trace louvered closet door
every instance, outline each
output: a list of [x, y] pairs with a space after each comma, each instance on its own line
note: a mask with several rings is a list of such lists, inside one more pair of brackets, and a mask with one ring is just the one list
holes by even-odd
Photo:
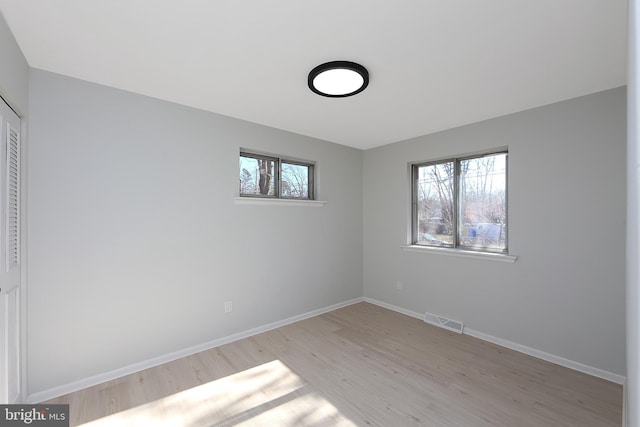
[[0, 404], [9, 403], [18, 403], [21, 399], [20, 386], [21, 382], [20, 365], [20, 287], [21, 283], [20, 272], [20, 119], [0, 97], [0, 173], [0, 225], [1, 246], [0, 267]]

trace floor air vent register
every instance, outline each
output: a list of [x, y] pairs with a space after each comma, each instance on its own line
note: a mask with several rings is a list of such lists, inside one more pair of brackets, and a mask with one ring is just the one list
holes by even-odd
[[463, 322], [458, 321], [450, 319], [427, 312], [426, 311], [424, 318], [424, 322], [455, 332], [461, 334], [463, 333]]

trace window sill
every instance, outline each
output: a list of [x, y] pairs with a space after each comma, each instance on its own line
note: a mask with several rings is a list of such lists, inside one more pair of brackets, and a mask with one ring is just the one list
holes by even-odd
[[235, 197], [233, 202], [237, 205], [269, 205], [276, 206], [274, 205], [285, 206], [298, 206], [319, 207], [323, 207], [327, 203], [326, 201], [310, 200], [285, 199], [271, 198], [249, 197]]
[[406, 252], [427, 253], [438, 254], [442, 255], [478, 259], [507, 263], [515, 263], [518, 257], [513, 255], [484, 252], [478, 252], [458, 249], [429, 247], [417, 245], [410, 245], [408, 246], [402, 246], [401, 249]]

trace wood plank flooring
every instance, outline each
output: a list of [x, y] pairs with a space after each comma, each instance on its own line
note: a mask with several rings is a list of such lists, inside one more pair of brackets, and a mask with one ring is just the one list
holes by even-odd
[[347, 307], [64, 396], [46, 403], [70, 403], [70, 425], [103, 426], [310, 426], [536, 426], [620, 426], [622, 417], [622, 386], [549, 363], [466, 335], [460, 335], [426, 324], [419, 320], [367, 303], [359, 303]]

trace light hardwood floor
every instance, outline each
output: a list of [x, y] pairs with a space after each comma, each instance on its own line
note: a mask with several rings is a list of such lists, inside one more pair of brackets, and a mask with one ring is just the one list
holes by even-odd
[[106, 426], [344, 426], [582, 426], [621, 426], [622, 389], [619, 385], [565, 368], [465, 335], [460, 335], [428, 325], [421, 321], [368, 303], [360, 303], [347, 307], [64, 396], [48, 403], [70, 403], [71, 425]]

